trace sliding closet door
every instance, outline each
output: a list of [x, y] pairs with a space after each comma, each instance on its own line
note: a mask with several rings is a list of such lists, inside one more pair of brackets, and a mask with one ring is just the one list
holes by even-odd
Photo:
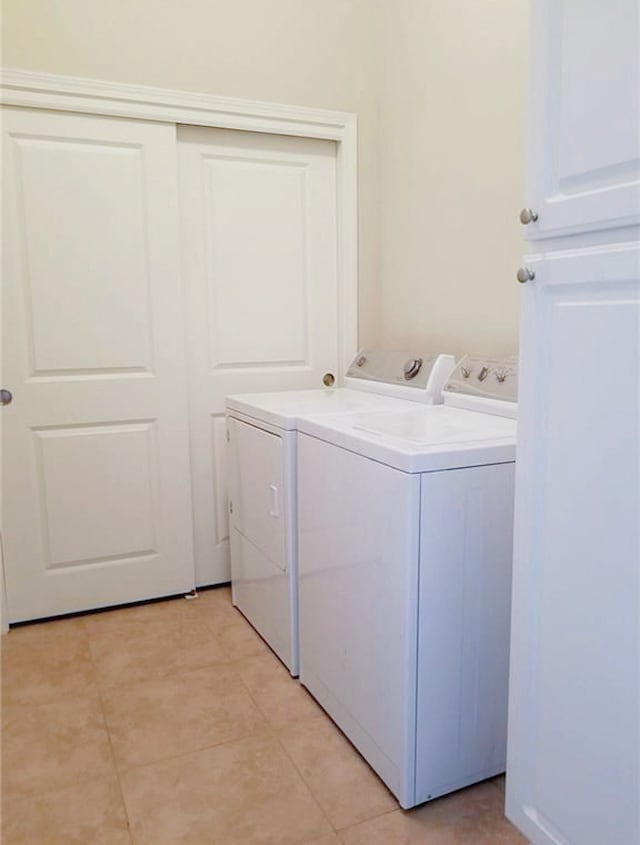
[[183, 261], [187, 295], [191, 433], [195, 527], [196, 577], [199, 585], [229, 580], [227, 526], [225, 396], [233, 393], [321, 387], [324, 373], [338, 374], [338, 291], [336, 269], [336, 147], [334, 142], [227, 130], [182, 127], [178, 129]]
[[178, 254], [175, 126], [16, 109], [4, 111], [4, 386], [13, 392], [13, 403], [3, 408], [3, 533], [10, 620], [17, 621], [187, 591], [194, 583], [182, 300]]

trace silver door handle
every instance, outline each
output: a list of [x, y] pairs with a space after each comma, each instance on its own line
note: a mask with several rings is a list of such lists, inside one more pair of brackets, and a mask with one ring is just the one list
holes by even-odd
[[13, 398], [11, 391], [7, 389], [0, 389], [0, 405], [5, 406], [3, 405], [8, 405], [12, 402]]
[[523, 283], [534, 280], [535, 278], [535, 272], [526, 266], [523, 266], [518, 269], [516, 276], [518, 282]]

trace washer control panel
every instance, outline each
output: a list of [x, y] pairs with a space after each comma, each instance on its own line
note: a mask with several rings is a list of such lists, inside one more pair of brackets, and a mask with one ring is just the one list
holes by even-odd
[[517, 402], [518, 384], [518, 364], [517, 357], [499, 358], [489, 358], [467, 355], [458, 364], [452, 373], [444, 387], [444, 392], [472, 395], [512, 402]]

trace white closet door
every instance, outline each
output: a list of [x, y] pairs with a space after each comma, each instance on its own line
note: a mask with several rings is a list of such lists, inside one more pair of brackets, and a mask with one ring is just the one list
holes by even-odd
[[226, 474], [225, 396], [233, 393], [321, 387], [324, 373], [338, 374], [338, 290], [336, 268], [336, 148], [334, 142], [225, 130], [183, 127], [178, 131], [183, 257], [187, 295], [191, 431], [197, 584], [201, 585], [229, 580]]
[[24, 110], [4, 110], [5, 194], [4, 386], [13, 390], [14, 402], [3, 409], [4, 463], [3, 469], [5, 562], [11, 622], [186, 591], [194, 584], [183, 322], [178, 255], [175, 126]]

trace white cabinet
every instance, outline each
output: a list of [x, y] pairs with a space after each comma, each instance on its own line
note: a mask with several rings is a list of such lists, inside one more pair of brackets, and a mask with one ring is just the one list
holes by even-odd
[[507, 793], [507, 814], [534, 845], [637, 845], [640, 841], [640, 707], [640, 244], [634, 222], [640, 220], [638, 108], [638, 3], [633, 0], [562, 0], [535, 0], [532, 71], [533, 97], [528, 203], [540, 217], [525, 230], [538, 252], [524, 260], [534, 277], [522, 287], [518, 456], [517, 460]]
[[640, 102], [638, 83], [640, 68], [640, 52], [638, 48], [639, 0], [535, 0], [532, 4], [531, 101], [528, 131], [530, 146], [527, 202], [539, 215], [538, 221], [530, 224], [527, 236], [530, 240], [640, 223], [640, 152], [639, 148]]

